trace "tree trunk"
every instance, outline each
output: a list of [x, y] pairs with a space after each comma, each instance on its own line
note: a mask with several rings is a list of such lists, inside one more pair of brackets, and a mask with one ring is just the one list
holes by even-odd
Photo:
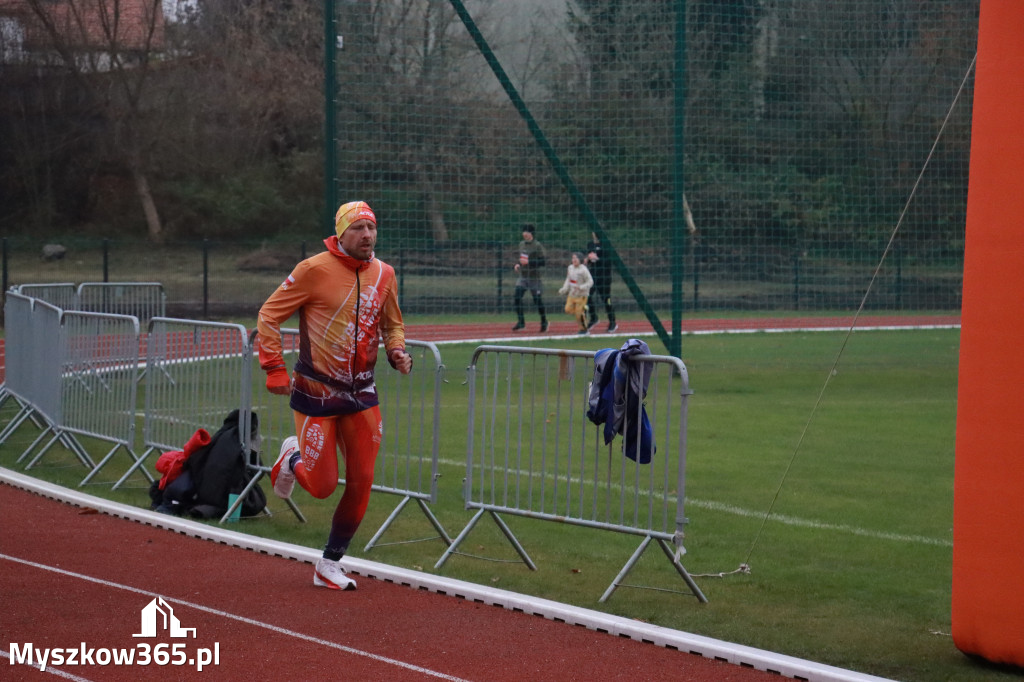
[[155, 243], [162, 243], [164, 237], [161, 220], [149, 186], [147, 177], [142, 171], [138, 163], [132, 162], [131, 172], [135, 185], [137, 194], [145, 216], [147, 225], [147, 232], [150, 240]]
[[416, 172], [431, 227], [431, 232], [435, 243], [443, 243], [448, 241], [448, 233], [443, 211], [437, 200], [435, 191], [429, 173], [422, 163], [416, 163]]

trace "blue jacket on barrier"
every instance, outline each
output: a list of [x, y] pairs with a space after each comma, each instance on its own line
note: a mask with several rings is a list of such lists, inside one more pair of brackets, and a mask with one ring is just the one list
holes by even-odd
[[650, 363], [631, 363], [623, 360], [628, 357], [651, 354], [645, 341], [630, 338], [618, 351], [610, 348], [598, 350], [595, 356], [594, 377], [590, 387], [587, 416], [593, 424], [604, 424], [604, 443], [609, 445], [616, 435], [621, 433], [624, 439], [623, 454], [630, 459], [643, 464], [649, 463], [656, 450], [652, 429], [643, 401], [646, 395], [653, 368]]

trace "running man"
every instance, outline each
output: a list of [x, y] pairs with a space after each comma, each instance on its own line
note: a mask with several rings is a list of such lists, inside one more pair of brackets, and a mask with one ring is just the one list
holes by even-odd
[[[336, 235], [325, 239], [326, 251], [301, 262], [260, 308], [258, 319], [258, 349], [261, 368], [267, 373], [266, 386], [271, 393], [289, 395], [297, 436], [286, 438], [270, 475], [275, 494], [284, 499], [290, 498], [296, 481], [315, 498], [326, 499], [336, 490], [339, 477], [338, 453], [345, 462], [345, 490], [334, 512], [325, 548], [315, 567], [314, 584], [332, 589], [355, 589], [357, 583], [346, 575], [340, 563], [363, 518], [368, 506], [382, 431], [382, 421], [374, 379], [374, 369], [381, 337], [389, 363], [404, 375], [412, 371], [412, 357], [406, 352], [404, 323], [398, 303], [395, 270], [373, 256], [378, 231], [375, 214], [364, 201], [344, 203], [336, 213]], [[300, 341], [298, 361], [289, 375], [283, 358], [280, 326], [298, 311]]]

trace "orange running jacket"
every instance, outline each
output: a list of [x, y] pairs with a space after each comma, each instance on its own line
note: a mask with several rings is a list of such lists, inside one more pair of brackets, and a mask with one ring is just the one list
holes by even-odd
[[376, 258], [366, 261], [355, 259], [342, 251], [334, 235], [324, 241], [328, 250], [302, 261], [266, 301], [259, 311], [257, 344], [261, 369], [265, 371], [284, 367], [280, 328], [295, 312], [299, 314], [300, 343], [298, 360], [294, 367], [290, 407], [304, 415], [325, 416], [354, 413], [379, 404], [373, 375], [381, 338], [388, 354], [405, 346], [404, 325], [397, 299], [397, 287], [394, 269]]

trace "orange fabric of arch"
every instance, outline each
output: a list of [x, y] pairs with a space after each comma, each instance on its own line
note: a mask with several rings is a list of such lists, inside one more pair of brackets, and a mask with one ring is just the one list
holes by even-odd
[[1024, 4], [1017, 0], [982, 0], [975, 81], [962, 308], [954, 496], [952, 631], [954, 643], [962, 651], [998, 663], [1024, 666]]

